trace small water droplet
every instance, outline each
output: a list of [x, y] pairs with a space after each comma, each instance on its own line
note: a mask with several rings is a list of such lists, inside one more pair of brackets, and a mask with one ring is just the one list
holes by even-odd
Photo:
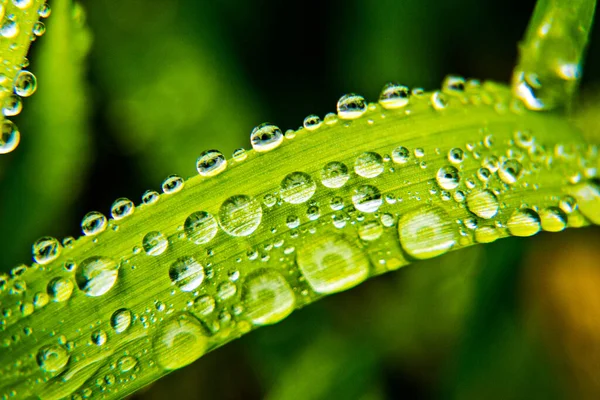
[[373, 213], [377, 211], [383, 202], [380, 192], [376, 187], [368, 185], [364, 185], [355, 189], [352, 197], [352, 201], [357, 210], [367, 213]]
[[392, 161], [397, 164], [402, 164], [406, 163], [409, 159], [410, 156], [410, 152], [407, 148], [402, 146], [397, 146], [392, 152]]
[[347, 120], [356, 119], [360, 117], [366, 113], [367, 109], [367, 105], [365, 100], [362, 96], [355, 94], [351, 93], [345, 95], [340, 98], [337, 104], [337, 111], [339, 118]]
[[17, 7], [24, 10], [25, 9], [26, 9], [32, 5], [33, 0], [12, 0], [12, 3]]
[[235, 161], [240, 162], [246, 159], [247, 157], [247, 153], [245, 149], [243, 148], [239, 148], [233, 151], [232, 157]]
[[11, 152], [19, 145], [20, 139], [20, 133], [16, 125], [11, 121], [6, 119], [1, 122], [0, 131], [0, 154], [6, 154]]
[[89, 236], [97, 235], [105, 230], [107, 226], [107, 219], [101, 212], [93, 211], [86, 214], [83, 218], [81, 223], [81, 227], [84, 235]]
[[540, 211], [539, 214], [542, 230], [550, 232], [557, 232], [561, 231], [565, 229], [567, 225], [567, 216], [564, 211], [559, 208], [555, 207], [550, 207]]
[[485, 219], [489, 219], [493, 218], [497, 214], [499, 207], [499, 203], [495, 195], [492, 191], [488, 190], [481, 190], [483, 191], [474, 192], [470, 193], [467, 199], [467, 206], [470, 211], [479, 217]]
[[111, 215], [115, 220], [119, 220], [124, 218], [134, 213], [135, 207], [134, 203], [130, 200], [126, 198], [120, 198], [115, 201], [111, 207]]
[[213, 215], [204, 211], [198, 211], [189, 215], [185, 221], [184, 226], [185, 233], [189, 240], [196, 244], [202, 244], [210, 242], [216, 235], [218, 231], [217, 221]]
[[325, 165], [320, 172], [321, 180], [323, 186], [330, 188], [339, 188], [345, 185], [349, 178], [348, 167], [343, 163], [334, 161]]
[[169, 270], [169, 276], [172, 283], [178, 286], [183, 291], [190, 292], [196, 289], [203, 282], [205, 275], [203, 266], [192, 257], [189, 256], [180, 258], [172, 264]]
[[316, 184], [309, 174], [302, 172], [293, 172], [286, 176], [282, 181], [280, 187], [280, 195], [283, 200], [291, 204], [300, 204], [309, 200], [314, 194], [316, 190]]
[[462, 149], [458, 148], [452, 148], [448, 153], [448, 159], [451, 163], [455, 164], [459, 164], [463, 162], [464, 158], [464, 153]]
[[196, 165], [197, 170], [199, 175], [207, 177], [214, 176], [220, 173], [226, 169], [227, 165], [227, 161], [222, 153], [217, 150], [209, 150], [202, 153], [197, 160]]
[[21, 97], [13, 94], [7, 96], [4, 102], [2, 110], [3, 115], [8, 117], [18, 115], [22, 110], [23, 105]]
[[253, 149], [258, 152], [266, 152], [276, 148], [282, 143], [284, 137], [280, 128], [270, 123], [263, 123], [252, 130], [250, 139]]
[[358, 156], [355, 162], [354, 169], [357, 174], [358, 175], [365, 178], [373, 178], [378, 176], [384, 171], [384, 167], [383, 158], [378, 153], [372, 152], [365, 152]]
[[112, 327], [116, 333], [121, 333], [126, 331], [131, 325], [132, 317], [131, 311], [125, 308], [122, 308], [115, 311], [112, 315], [110, 319], [111, 328]]
[[388, 109], [396, 109], [404, 107], [408, 105], [410, 92], [408, 87], [391, 82], [386, 84], [383, 88], [379, 98], [379, 103], [383, 108]]
[[107, 340], [107, 335], [105, 331], [101, 330], [97, 330], [91, 334], [91, 338], [92, 342], [93, 343], [98, 346], [101, 346], [105, 344]]
[[184, 181], [180, 176], [176, 175], [171, 175], [165, 179], [162, 184], [162, 191], [166, 194], [172, 194], [180, 191], [184, 186]]
[[32, 95], [36, 91], [37, 87], [37, 80], [34, 74], [26, 70], [22, 70], [16, 75], [14, 82], [14, 91], [18, 96], [23, 97], [27, 97]]
[[430, 101], [431, 99], [431, 104], [435, 110], [439, 111], [445, 109], [448, 105], [448, 100], [447, 96], [443, 93], [439, 91], [435, 91], [431, 96]]
[[363, 222], [358, 228], [358, 234], [361, 239], [367, 241], [372, 241], [376, 240], [381, 236], [383, 232], [383, 228], [379, 221], [375, 219], [371, 219]]
[[540, 228], [540, 219], [537, 213], [530, 209], [522, 209], [514, 212], [506, 223], [507, 227], [511, 235], [522, 237], [532, 236], [539, 232]]
[[111, 259], [107, 257], [94, 256], [86, 259], [77, 268], [75, 276], [79, 289], [89, 296], [95, 297], [100, 296], [108, 292], [115, 284], [118, 277], [119, 265]]
[[47, 292], [54, 302], [63, 302], [67, 300], [71, 297], [73, 291], [74, 285], [71, 280], [63, 278], [55, 278], [50, 281], [47, 287]]
[[280, 321], [289, 315], [293, 311], [295, 304], [295, 296], [291, 288], [285, 279], [279, 272], [272, 270], [260, 270], [252, 273], [245, 281], [243, 286], [242, 299], [247, 316], [254, 325], [266, 325], [273, 324]]
[[498, 176], [504, 183], [509, 184], [514, 184], [518, 180], [521, 175], [522, 171], [522, 166], [520, 162], [514, 159], [509, 159], [502, 163], [502, 164], [498, 170]]
[[241, 236], [249, 236], [257, 229], [261, 222], [263, 212], [260, 203], [246, 195], [236, 195], [229, 198], [223, 202], [220, 208], [218, 216], [220, 225], [224, 231], [230, 235], [238, 237]]
[[40, 21], [39, 21], [35, 23], [32, 30], [33, 34], [38, 37], [43, 36], [46, 31], [46, 28], [44, 23]]
[[459, 185], [460, 181], [460, 177], [459, 172], [454, 166], [444, 166], [438, 170], [436, 176], [436, 180], [439, 185], [442, 189], [449, 190], [455, 189]]
[[38, 12], [38, 14], [41, 18], [45, 18], [49, 17], [51, 13], [51, 9], [49, 5], [47, 3], [43, 3], [45, 4], [42, 4]]
[[491, 226], [480, 226], [475, 231], [475, 238], [476, 242], [481, 243], [489, 243], [493, 242], [498, 239], [500, 235], [498, 231], [495, 227]]
[[445, 77], [445, 78], [442, 84], [442, 89], [445, 93], [456, 94], [464, 92], [465, 88], [465, 80], [463, 77], [455, 75], [449, 75]]
[[138, 361], [135, 357], [129, 356], [122, 356], [117, 362], [117, 368], [118, 368], [120, 372], [125, 373], [131, 371], [137, 365]]
[[160, 198], [160, 194], [157, 192], [152, 190], [148, 190], [143, 194], [142, 198], [142, 202], [147, 205], [150, 205], [156, 203]]
[[313, 114], [308, 116], [304, 119], [303, 124], [304, 128], [310, 131], [313, 131], [317, 129], [321, 126], [321, 122], [320, 118], [316, 115]]
[[32, 246], [32, 250], [33, 258], [36, 263], [44, 265], [49, 263], [55, 260], [61, 254], [62, 247], [57, 239], [48, 236], [44, 236], [36, 241]]
[[67, 351], [64, 347], [57, 345], [47, 345], [39, 349], [36, 356], [37, 365], [38, 364], [42, 371], [54, 373], [62, 370], [66, 366], [68, 362], [70, 357]]
[[19, 27], [17, 23], [8, 19], [4, 21], [0, 27], [0, 35], [1, 35], [6, 38], [13, 38], [18, 35], [19, 31]]
[[157, 256], [163, 254], [167, 249], [169, 244], [168, 240], [165, 235], [160, 232], [156, 231], [151, 231], [145, 235], [142, 241], [142, 246], [147, 255], [152, 256]]
[[202, 295], [194, 300], [193, 311], [201, 316], [205, 316], [211, 314], [215, 309], [215, 305], [216, 305], [215, 301], [213, 297], [209, 295]]
[[398, 224], [398, 231], [401, 244], [405, 251], [411, 256], [417, 259], [425, 259], [435, 257], [445, 253], [451, 249], [456, 243], [457, 239], [457, 235], [453, 226], [446, 212], [438, 207], [422, 207], [403, 215]]

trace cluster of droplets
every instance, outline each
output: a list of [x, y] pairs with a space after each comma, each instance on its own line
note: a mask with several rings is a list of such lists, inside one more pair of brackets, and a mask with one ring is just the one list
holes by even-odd
[[[0, 84], [5, 88], [10, 88], [11, 92], [4, 93], [1, 97], [3, 103], [1, 104], [3, 117], [0, 123], [0, 154], [4, 154], [12, 152], [20, 143], [20, 132], [17, 126], [6, 117], [13, 117], [19, 114], [23, 107], [22, 98], [31, 96], [37, 89], [37, 80], [34, 74], [27, 70], [22, 69], [28, 67], [28, 62], [25, 57], [23, 61], [17, 68], [17, 72], [11, 84], [8, 76], [0, 72]], [[8, 5], [0, 5], [0, 36], [7, 39], [11, 40], [11, 50], [16, 49], [18, 36], [24, 24], [17, 19], [16, 13], [12, 12], [8, 12]], [[31, 34], [31, 40], [43, 35], [46, 29], [43, 21], [38, 21], [34, 23]], [[16, 7], [21, 12], [26, 11], [33, 6], [34, 2], [30, 0], [12, 0], [12, 5]], [[37, 15], [41, 18], [47, 18], [51, 11], [49, 5], [44, 2], [38, 11]]]

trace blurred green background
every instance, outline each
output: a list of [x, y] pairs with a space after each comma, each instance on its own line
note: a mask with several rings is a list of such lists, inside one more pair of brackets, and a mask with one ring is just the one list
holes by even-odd
[[[342, 0], [289, 2], [277, 0], [88, 0], [75, 7], [67, 0], [53, 0], [47, 33], [32, 46], [30, 67], [40, 81], [38, 90], [15, 120], [23, 135], [18, 150], [0, 159], [0, 267], [6, 271], [20, 262], [30, 262], [30, 244], [42, 235], [78, 236], [81, 216], [93, 209], [108, 214], [113, 200], [124, 195], [137, 203], [145, 189], [158, 189], [163, 178], [174, 173], [187, 177], [195, 174], [195, 158], [204, 150], [215, 147], [228, 155], [237, 147], [249, 147], [249, 134], [253, 126], [268, 120], [286, 129], [300, 126], [305, 115], [331, 112], [342, 93], [357, 92], [374, 101], [384, 83], [393, 80], [414, 87], [436, 88], [447, 73], [507, 82], [516, 59], [517, 45], [533, 9], [534, 1]], [[351, 291], [334, 296], [297, 312], [276, 326], [254, 332], [151, 385], [132, 397], [139, 399], [427, 399], [527, 399], [600, 398], [600, 273], [599, 228], [589, 228], [555, 235], [541, 234], [528, 240], [511, 239], [450, 254], [372, 280]], [[588, 126], [599, 126], [600, 29], [594, 30], [582, 84], [591, 106], [585, 117]]]

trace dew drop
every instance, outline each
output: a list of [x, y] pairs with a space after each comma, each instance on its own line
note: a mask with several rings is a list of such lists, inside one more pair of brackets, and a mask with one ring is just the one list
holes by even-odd
[[196, 319], [184, 314], [162, 322], [158, 328], [153, 341], [153, 351], [156, 362], [165, 370], [174, 370], [186, 366], [199, 358], [206, 352], [208, 344], [208, 339], [200, 323]]
[[364, 185], [355, 189], [352, 197], [352, 201], [356, 209], [362, 212], [369, 213], [373, 213], [377, 211], [383, 202], [380, 192], [376, 187], [368, 185]]
[[184, 225], [185, 233], [189, 240], [196, 244], [202, 244], [210, 242], [216, 235], [218, 231], [218, 225], [214, 216], [206, 211], [199, 211], [193, 213], [186, 218]]
[[263, 123], [252, 130], [250, 139], [253, 149], [258, 152], [266, 152], [276, 148], [282, 143], [284, 137], [280, 128], [270, 123]]
[[125, 373], [131, 371], [137, 365], [138, 361], [135, 357], [129, 356], [122, 356], [117, 362], [117, 367], [121, 373]]
[[19, 27], [17, 23], [8, 19], [0, 26], [0, 35], [6, 38], [13, 38], [18, 35], [19, 31]]
[[576, 198], [577, 202], [577, 206], [583, 215], [593, 223], [600, 226], [600, 185], [596, 179], [591, 181], [585, 182], [576, 185], [571, 189], [570, 194]]
[[116, 333], [122, 333], [126, 331], [131, 325], [132, 317], [131, 311], [125, 308], [122, 308], [115, 311], [112, 315], [110, 319], [110, 324]]
[[62, 248], [58, 240], [52, 237], [44, 236], [35, 242], [32, 247], [32, 252], [34, 261], [39, 264], [44, 265], [49, 263], [55, 260], [60, 255]]
[[43, 22], [39, 21], [35, 23], [32, 30], [33, 34], [38, 37], [43, 36], [46, 31], [46, 27]]
[[203, 266], [192, 257], [189, 256], [180, 258], [172, 264], [169, 270], [169, 276], [172, 283], [178, 286], [183, 291], [190, 292], [196, 289], [204, 281], [205, 274]]
[[249, 236], [257, 229], [261, 222], [263, 212], [260, 203], [246, 195], [236, 195], [229, 198], [222, 203], [218, 215], [220, 225], [225, 232], [232, 236], [240, 237], [241, 236]]
[[544, 231], [553, 232], [557, 232], [561, 231], [565, 229], [567, 225], [567, 215], [560, 208], [554, 207], [549, 207], [539, 212], [540, 222], [541, 220], [541, 226]]
[[454, 75], [447, 75], [442, 84], [442, 89], [444, 92], [452, 94], [464, 92], [465, 88], [465, 79], [462, 77]]
[[2, 121], [0, 129], [0, 154], [6, 154], [11, 152], [19, 145], [20, 139], [20, 133], [16, 125], [11, 121], [6, 119]]
[[358, 228], [358, 234], [361, 239], [365, 241], [372, 241], [376, 240], [380, 238], [383, 232], [383, 228], [379, 221], [375, 219], [371, 219], [363, 222]]
[[254, 325], [266, 325], [273, 324], [280, 321], [289, 315], [293, 311], [295, 304], [295, 296], [291, 288], [283, 276], [278, 272], [274, 270], [260, 270], [252, 273], [245, 281], [243, 285], [242, 299], [247, 316]]
[[367, 105], [365, 100], [362, 96], [355, 94], [351, 93], [345, 95], [340, 98], [337, 104], [337, 113], [339, 118], [347, 120], [357, 119], [366, 113], [367, 109]]
[[201, 316], [205, 316], [210, 314], [214, 311], [215, 307], [215, 301], [213, 297], [209, 295], [202, 295], [194, 300], [193, 311]]
[[481, 243], [489, 243], [493, 242], [498, 239], [500, 235], [498, 231], [495, 227], [491, 226], [480, 226], [475, 231], [475, 238], [476, 242]]
[[365, 152], [360, 155], [356, 160], [354, 165], [354, 169], [357, 174], [358, 175], [365, 178], [373, 178], [379, 176], [384, 170], [384, 165], [382, 157], [378, 153], [372, 152]]
[[451, 163], [455, 164], [459, 164], [463, 162], [464, 158], [464, 153], [462, 149], [458, 148], [452, 148], [448, 153], [448, 159]]
[[459, 185], [460, 181], [460, 175], [458, 170], [453, 166], [444, 166], [438, 170], [436, 176], [436, 180], [439, 185], [442, 189], [449, 190], [455, 189]]
[[339, 188], [345, 185], [349, 178], [348, 167], [343, 163], [334, 161], [325, 165], [320, 172], [321, 181], [324, 186], [330, 188]]
[[383, 108], [388, 109], [396, 109], [404, 107], [408, 105], [409, 101], [410, 91], [408, 87], [391, 82], [386, 84], [383, 88], [379, 98], [379, 103]]
[[7, 96], [4, 102], [2, 110], [3, 115], [8, 117], [18, 115], [22, 110], [23, 105], [22, 100], [20, 97], [14, 94], [10, 94], [12, 95]]
[[16, 75], [14, 83], [14, 91], [18, 96], [23, 97], [27, 97], [32, 95], [36, 91], [37, 87], [37, 80], [34, 74], [26, 70], [22, 70]]
[[96, 330], [98, 331], [93, 332], [91, 336], [92, 343], [98, 346], [101, 346], [105, 344], [107, 340], [107, 335], [105, 331], [101, 330]]
[[17, 7], [24, 10], [25, 9], [31, 6], [33, 0], [12, 0], [12, 3]]
[[522, 166], [520, 162], [514, 159], [509, 159], [502, 163], [502, 164], [498, 170], [498, 176], [504, 183], [509, 184], [514, 184], [518, 180], [521, 175], [522, 171]]
[[409, 159], [410, 156], [410, 152], [407, 148], [402, 146], [397, 146], [392, 152], [392, 161], [397, 164], [402, 164], [406, 163]]
[[135, 207], [134, 203], [130, 200], [126, 198], [120, 198], [115, 201], [111, 207], [111, 215], [115, 220], [119, 220], [124, 218], [134, 213]]
[[36, 356], [37, 365], [38, 364], [42, 371], [54, 373], [62, 370], [66, 366], [68, 362], [70, 357], [67, 351], [64, 347], [57, 345], [48, 345], [39, 349]]
[[143, 194], [142, 198], [142, 202], [146, 205], [150, 205], [155, 203], [160, 199], [160, 195], [157, 191], [148, 190]]
[[315, 292], [326, 294], [339, 292], [353, 287], [362, 282], [368, 277], [370, 265], [368, 259], [358, 246], [341, 235], [329, 233], [312, 239], [299, 248], [297, 252], [297, 263], [300, 270], [309, 284]]
[[530, 209], [522, 209], [514, 212], [506, 223], [507, 227], [511, 235], [522, 237], [526, 237], [534, 235], [540, 231], [540, 219], [537, 213]]
[[107, 226], [107, 219], [101, 212], [93, 211], [86, 214], [83, 218], [81, 223], [81, 227], [84, 235], [89, 236], [97, 235], [105, 230]]
[[220, 173], [226, 169], [227, 165], [227, 161], [222, 153], [217, 150], [209, 150], [202, 153], [197, 160], [196, 167], [199, 175], [207, 177], [214, 176]]
[[157, 256], [163, 254], [167, 249], [169, 244], [168, 240], [165, 235], [160, 232], [156, 231], [151, 231], [144, 236], [142, 243], [143, 248], [147, 255], [152, 256]]
[[47, 292], [51, 299], [55, 302], [63, 302], [67, 300], [71, 297], [74, 287], [73, 281], [63, 278], [55, 278], [50, 281], [47, 287]]
[[402, 216], [398, 224], [398, 231], [401, 245], [406, 252], [411, 256], [417, 259], [426, 259], [438, 256], [447, 252], [456, 244], [457, 239], [457, 235], [453, 226], [446, 212], [438, 207], [421, 207]]
[[497, 199], [495, 194], [489, 190], [481, 190], [483, 191], [474, 192], [470, 193], [467, 198], [467, 206], [470, 211], [479, 217], [485, 219], [489, 219], [493, 218], [497, 214], [499, 207], [499, 203]]
[[316, 184], [309, 174], [302, 172], [293, 172], [286, 176], [281, 182], [280, 193], [282, 199], [291, 204], [300, 204], [309, 200], [314, 194], [316, 190]]
[[184, 181], [180, 176], [176, 175], [171, 175], [165, 179], [162, 184], [162, 191], [166, 194], [172, 194], [180, 191], [184, 186]]
[[76, 281], [79, 289], [89, 296], [95, 297], [100, 296], [108, 292], [115, 284], [118, 277], [119, 265], [111, 259], [107, 257], [94, 256], [86, 259], [78, 266], [75, 275]]
[[322, 122], [321, 122], [320, 118], [316, 115], [309, 115], [304, 119], [303, 124], [304, 128], [310, 131], [314, 131], [320, 127]]
[[45, 18], [49, 17], [51, 13], [51, 9], [49, 5], [47, 3], [43, 3], [45, 4], [42, 4], [38, 12], [38, 14], [41, 18]]
[[240, 162], [246, 159], [247, 157], [247, 153], [245, 149], [243, 148], [239, 148], [233, 151], [232, 157], [235, 161]]
[[448, 100], [447, 96], [443, 93], [439, 91], [435, 91], [431, 96], [430, 101], [431, 99], [431, 104], [435, 110], [439, 111], [444, 109], [446, 108], [448, 104]]

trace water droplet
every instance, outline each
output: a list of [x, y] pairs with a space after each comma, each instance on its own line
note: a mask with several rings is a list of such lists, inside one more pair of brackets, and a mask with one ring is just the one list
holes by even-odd
[[260, 203], [246, 195], [235, 195], [224, 201], [220, 208], [218, 216], [219, 222], [223, 230], [230, 235], [238, 237], [241, 236], [249, 236], [257, 229], [261, 222], [263, 212]]
[[447, 252], [456, 244], [457, 236], [453, 225], [445, 211], [437, 207], [421, 207], [402, 216], [398, 224], [398, 231], [401, 244], [405, 251], [411, 256], [417, 259], [426, 259], [438, 256]]
[[593, 223], [600, 226], [600, 185], [596, 179], [592, 181], [585, 182], [575, 185], [569, 193], [577, 199], [577, 206], [583, 215]]
[[150, 205], [155, 203], [160, 199], [160, 195], [157, 191], [148, 190], [143, 194], [142, 198], [142, 202], [147, 205]]
[[452, 94], [464, 92], [465, 88], [465, 79], [462, 77], [454, 75], [447, 75], [442, 84], [442, 89], [444, 92]]
[[489, 169], [483, 167], [478, 169], [477, 174], [478, 179], [482, 182], [486, 182], [490, 179], [491, 173]]
[[498, 170], [499, 166], [499, 161], [497, 157], [495, 156], [489, 156], [483, 159], [482, 166], [483, 167], [487, 169], [492, 173], [496, 172]]
[[70, 357], [66, 349], [61, 346], [57, 345], [47, 345], [39, 349], [36, 356], [37, 365], [38, 364], [42, 371], [47, 372], [52, 372], [52, 373], [60, 371], [66, 366], [68, 362]]
[[94, 256], [86, 259], [77, 268], [75, 276], [79, 289], [89, 296], [95, 297], [100, 296], [108, 292], [115, 284], [118, 277], [119, 265], [111, 259], [107, 257]]
[[89, 236], [97, 235], [105, 230], [107, 226], [107, 219], [101, 212], [93, 211], [86, 214], [83, 218], [81, 223], [81, 227], [84, 235]]
[[203, 266], [192, 257], [181, 257], [173, 263], [169, 270], [169, 276], [171, 281], [183, 291], [190, 292], [196, 289], [203, 282], [205, 275]]
[[323, 186], [330, 188], [339, 188], [345, 185], [345, 183], [349, 180], [348, 167], [344, 164], [340, 162], [334, 161], [325, 165], [320, 172], [321, 180]]
[[71, 297], [73, 291], [74, 285], [71, 280], [63, 278], [55, 278], [50, 281], [47, 287], [47, 292], [54, 302], [63, 302], [67, 300]]
[[49, 5], [47, 3], [43, 3], [45, 4], [42, 4], [38, 12], [38, 14], [41, 18], [45, 18], [49, 17], [51, 13], [51, 9]]
[[18, 96], [23, 97], [27, 97], [32, 95], [36, 91], [37, 87], [37, 80], [34, 74], [25, 70], [21, 70], [17, 75], [14, 82], [14, 91]]
[[448, 159], [451, 163], [455, 164], [459, 164], [463, 162], [464, 158], [464, 153], [462, 149], [458, 148], [452, 148], [448, 153]]
[[132, 316], [131, 311], [124, 308], [122, 308], [115, 311], [112, 315], [110, 319], [111, 328], [112, 327], [116, 333], [121, 333], [127, 330], [131, 326]]
[[32, 250], [33, 258], [36, 263], [44, 265], [49, 263], [55, 260], [61, 254], [62, 247], [57, 239], [48, 236], [44, 236], [36, 241], [32, 246]]
[[1, 35], [6, 38], [13, 38], [18, 35], [19, 31], [19, 27], [17, 23], [8, 19], [4, 21], [0, 27], [0, 35]]
[[193, 311], [201, 316], [205, 316], [210, 314], [214, 311], [216, 303], [213, 297], [209, 295], [202, 295], [194, 300]]
[[281, 183], [280, 195], [283, 200], [291, 204], [300, 204], [309, 200], [314, 194], [316, 190], [316, 184], [309, 174], [302, 172], [293, 172], [286, 176]]
[[163, 254], [167, 249], [169, 244], [168, 240], [165, 235], [160, 232], [156, 231], [151, 231], [144, 236], [142, 243], [143, 248], [147, 255], [152, 256], [157, 256]]
[[368, 277], [370, 265], [368, 259], [363, 252], [359, 249], [357, 244], [352, 242], [340, 235], [328, 233], [328, 234], [312, 238], [297, 250], [297, 263], [300, 270], [309, 284], [315, 292], [326, 294], [342, 291], [353, 287], [362, 282]]
[[23, 105], [22, 100], [19, 96], [12, 94], [7, 96], [4, 102], [2, 110], [3, 115], [8, 117], [18, 115], [22, 110]]
[[280, 128], [270, 123], [263, 123], [252, 130], [250, 139], [253, 149], [258, 152], [266, 152], [276, 148], [282, 143], [284, 137]]
[[483, 191], [473, 192], [467, 197], [467, 206], [470, 211], [479, 217], [485, 219], [490, 219], [494, 217], [497, 213], [499, 208], [499, 204], [495, 194], [489, 190], [481, 190]]
[[309, 115], [304, 119], [303, 124], [304, 128], [311, 131], [318, 129], [321, 125], [321, 121], [319, 117], [316, 115]]
[[339, 118], [349, 120], [358, 118], [365, 114], [367, 110], [367, 105], [365, 100], [362, 96], [355, 94], [351, 93], [345, 95], [340, 98], [337, 104], [337, 111]]
[[184, 181], [180, 176], [176, 175], [171, 175], [165, 179], [162, 184], [162, 191], [166, 194], [172, 194], [180, 191], [184, 186]]
[[402, 146], [397, 146], [392, 152], [392, 161], [397, 164], [403, 164], [407, 162], [410, 156], [410, 152], [407, 148]]
[[243, 148], [239, 148], [233, 151], [232, 157], [235, 161], [240, 162], [246, 159], [247, 157], [247, 153], [245, 149]]
[[135, 357], [129, 356], [125, 356], [120, 358], [117, 362], [117, 366], [120, 372], [125, 373], [131, 371], [137, 365], [138, 361]]
[[363, 222], [358, 228], [358, 234], [361, 239], [367, 241], [372, 241], [376, 240], [381, 236], [383, 232], [383, 228], [379, 221], [375, 219], [371, 219]]
[[504, 183], [509, 184], [514, 184], [519, 178], [521, 174], [522, 170], [522, 166], [520, 162], [514, 159], [509, 159], [502, 164], [498, 170], [498, 176]]
[[514, 212], [508, 220], [506, 225], [510, 233], [515, 236], [524, 237], [535, 235], [540, 229], [540, 219], [537, 213], [530, 209], [522, 209]]
[[491, 226], [480, 226], [475, 231], [475, 240], [479, 243], [489, 243], [493, 242], [498, 239], [500, 235], [498, 231], [495, 227]]
[[210, 242], [216, 235], [218, 231], [217, 221], [213, 215], [204, 211], [198, 211], [189, 215], [185, 221], [184, 226], [185, 233], [189, 240], [196, 244], [202, 244]]
[[208, 339], [200, 323], [196, 319], [186, 315], [181, 315], [172, 318], [161, 323], [153, 340], [153, 350], [156, 361], [160, 366], [166, 370], [174, 370], [186, 366], [201, 357], [207, 349], [208, 343]]
[[41, 292], [39, 292], [35, 294], [33, 299], [33, 303], [36, 308], [40, 308], [43, 307], [49, 303], [50, 297], [47, 293]]
[[130, 200], [126, 198], [120, 198], [115, 201], [111, 207], [111, 215], [115, 220], [119, 220], [124, 218], [134, 213], [135, 207], [134, 203]]
[[356, 159], [354, 167], [355, 172], [360, 176], [366, 178], [373, 178], [379, 176], [384, 170], [384, 165], [382, 157], [378, 153], [372, 152], [364, 152]]
[[1, 122], [0, 131], [0, 154], [6, 154], [12, 152], [18, 145], [20, 141], [20, 133], [16, 125], [11, 121], [6, 119]]
[[425, 152], [423, 148], [416, 148], [415, 147], [414, 152], [415, 157], [420, 158], [424, 157], [425, 156]]
[[449, 190], [455, 189], [459, 185], [460, 181], [460, 177], [459, 172], [455, 167], [451, 166], [444, 166], [438, 170], [436, 176], [436, 180], [439, 185], [442, 189]]
[[31, 6], [33, 0], [12, 0], [12, 3], [17, 7], [21, 9], [25, 9]]
[[550, 232], [557, 232], [561, 231], [565, 229], [567, 225], [567, 216], [560, 208], [554, 207], [550, 207], [539, 212], [542, 230]]
[[38, 37], [42, 36], [46, 31], [46, 28], [43, 22], [39, 21], [35, 23], [32, 30], [33, 34]]
[[293, 311], [295, 304], [295, 296], [291, 288], [285, 279], [279, 272], [272, 270], [260, 270], [252, 273], [245, 281], [243, 287], [242, 300], [248, 317], [254, 325], [266, 325], [273, 324], [280, 321], [289, 315]]
[[105, 344], [107, 340], [107, 335], [105, 331], [101, 330], [96, 330], [98, 331], [93, 332], [91, 336], [92, 343], [93, 343], [98, 346], [101, 346]]
[[200, 175], [205, 177], [214, 176], [220, 173], [226, 169], [227, 165], [227, 161], [222, 153], [217, 150], [209, 150], [202, 153], [197, 160], [196, 165], [197, 170]]
[[391, 82], [386, 84], [383, 88], [379, 98], [379, 103], [383, 108], [388, 109], [396, 109], [404, 107], [409, 104], [409, 98], [410, 92], [408, 87]]
[[355, 189], [352, 197], [352, 201], [356, 209], [363, 212], [368, 213], [372, 213], [377, 211], [383, 202], [380, 192], [376, 187], [368, 185], [364, 185]]
[[430, 100], [432, 105], [434, 109], [439, 111], [444, 109], [446, 108], [448, 104], [448, 100], [447, 96], [443, 93], [439, 91], [435, 91], [431, 96]]
[[286, 225], [291, 229], [298, 227], [300, 224], [300, 220], [297, 216], [293, 215], [289, 215], [286, 219]]

